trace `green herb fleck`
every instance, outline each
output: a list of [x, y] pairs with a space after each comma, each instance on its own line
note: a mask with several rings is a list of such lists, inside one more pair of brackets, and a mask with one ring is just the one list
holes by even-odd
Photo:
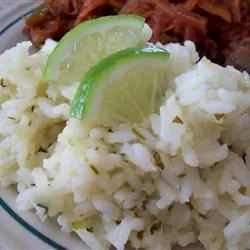
[[214, 116], [217, 120], [221, 120], [224, 116], [224, 114], [216, 113], [218, 114], [214, 114]]
[[145, 140], [144, 134], [143, 136], [136, 128], [133, 128], [131, 129], [134, 134], [138, 137], [143, 140]]
[[0, 82], [1, 87], [5, 88], [6, 87], [8, 86], [5, 84], [4, 83], [4, 79], [2, 78], [1, 77]]
[[157, 166], [161, 169], [164, 169], [164, 164], [162, 163], [160, 154], [158, 152], [154, 151], [153, 153], [153, 157]]
[[163, 224], [159, 221], [156, 222], [151, 226], [150, 231], [151, 234], [154, 234], [155, 231], [159, 230], [162, 225]]
[[177, 116], [173, 119], [173, 123], [183, 124], [183, 121]]
[[96, 166], [90, 165], [90, 167], [96, 175], [99, 175], [99, 171], [94, 167]]

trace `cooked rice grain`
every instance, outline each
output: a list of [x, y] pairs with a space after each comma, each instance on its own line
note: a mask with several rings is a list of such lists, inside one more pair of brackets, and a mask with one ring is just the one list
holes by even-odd
[[184, 46], [178, 44], [160, 45], [170, 51], [170, 56], [168, 68], [168, 90], [158, 113], [151, 115], [146, 123], [135, 127], [125, 124], [110, 129], [99, 127], [90, 129], [81, 121], [68, 118], [68, 111], [77, 83], [68, 86], [45, 83], [40, 81], [43, 68], [48, 56], [56, 44], [50, 39], [37, 54], [29, 55], [30, 43], [26, 42], [20, 44], [0, 56], [1, 93], [0, 128], [0, 178], [2, 185], [18, 184], [17, 207], [22, 210], [34, 209], [39, 217], [44, 221], [47, 217], [58, 216], [57, 221], [64, 231], [75, 231], [84, 242], [92, 249], [108, 249], [111, 244], [119, 250], [123, 250], [129, 240], [135, 248], [158, 249], [171, 249], [174, 245], [186, 246], [198, 240], [207, 249], [247, 249], [250, 245], [250, 82], [248, 74], [240, 72], [229, 66], [224, 68], [214, 64], [205, 58], [199, 60], [192, 42], [186, 42]]

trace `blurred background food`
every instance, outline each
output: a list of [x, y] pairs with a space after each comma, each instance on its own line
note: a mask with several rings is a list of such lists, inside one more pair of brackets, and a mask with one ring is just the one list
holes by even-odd
[[26, 23], [24, 31], [36, 47], [41, 46], [48, 37], [57, 40], [61, 38], [69, 29], [86, 20], [106, 15], [125, 14], [130, 13], [139, 15], [145, 17], [147, 22], [153, 30], [152, 42], [158, 41], [163, 43], [174, 42], [181, 42], [188, 40], [194, 41], [201, 56], [205, 55], [214, 62], [224, 65], [232, 65], [241, 70], [245, 70], [250, 72], [250, 0], [45, 0], [30, 17], [26, 19]]

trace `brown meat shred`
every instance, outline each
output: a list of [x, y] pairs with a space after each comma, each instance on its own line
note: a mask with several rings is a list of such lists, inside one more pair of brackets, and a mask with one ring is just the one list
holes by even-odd
[[201, 56], [205, 55], [213, 61], [217, 63], [234, 65], [241, 70], [246, 70], [250, 72], [250, 0], [45, 0], [31, 16], [26, 19], [26, 23], [24, 31], [29, 37], [33, 44], [38, 47], [42, 45], [47, 38], [59, 39], [68, 31], [80, 23], [86, 20], [108, 15], [123, 14], [135, 14], [145, 17], [146, 21], [153, 30], [152, 42], [159, 41], [163, 43], [172, 42], [183, 42], [186, 40], [191, 40], [195, 43]]

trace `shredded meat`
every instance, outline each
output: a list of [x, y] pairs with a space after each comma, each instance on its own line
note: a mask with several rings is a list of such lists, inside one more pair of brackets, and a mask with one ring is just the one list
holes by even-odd
[[250, 72], [250, 0], [45, 0], [32, 15], [26, 19], [26, 23], [24, 31], [29, 37], [33, 44], [38, 47], [43, 44], [46, 38], [60, 39], [66, 32], [78, 24], [86, 20], [106, 15], [123, 14], [136, 14], [145, 17], [146, 21], [151, 27], [153, 31], [153, 35], [151, 41], [155, 42], [159, 41], [164, 43], [169, 42], [182, 42], [186, 40], [192, 40], [196, 45], [201, 56], [205, 55], [213, 61], [217, 63], [234, 65], [241, 70], [246, 70]]

